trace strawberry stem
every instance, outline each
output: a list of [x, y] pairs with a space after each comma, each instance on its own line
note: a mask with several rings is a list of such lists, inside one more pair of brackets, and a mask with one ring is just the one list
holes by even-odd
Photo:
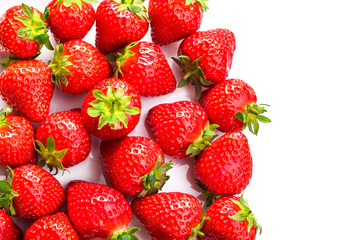
[[145, 0], [112, 0], [115, 2], [119, 4], [118, 12], [119, 11], [128, 10], [133, 13], [135, 14], [142, 20], [146, 19], [149, 23], [150, 21], [150, 20], [147, 15], [147, 11], [145, 6], [143, 5], [144, 1]]
[[115, 78], [119, 78], [119, 74], [122, 75], [123, 75], [121, 68], [123, 64], [127, 59], [128, 57], [133, 56], [136, 54], [130, 50], [138, 44], [138, 42], [131, 42], [131, 43], [127, 45], [123, 48], [121, 50], [118, 54], [118, 56], [115, 62], [114, 73]]
[[68, 86], [68, 81], [66, 77], [66, 75], [71, 75], [72, 73], [65, 67], [73, 65], [70, 61], [68, 61], [69, 57], [71, 57], [71, 55], [63, 55], [64, 49], [64, 48], [63, 44], [58, 44], [55, 50], [53, 59], [49, 66], [51, 70], [52, 73], [51, 78], [52, 82], [58, 86], [61, 90], [62, 86], [60, 85]]
[[0, 127], [6, 126], [11, 127], [10, 123], [6, 122], [6, 120], [5, 120], [7, 115], [12, 112], [12, 109], [8, 107], [7, 106], [4, 110], [4, 108], [0, 109]]
[[3, 208], [6, 213], [12, 216], [14, 216], [16, 213], [13, 206], [13, 199], [18, 196], [18, 193], [13, 190], [12, 187], [12, 182], [14, 178], [14, 174], [13, 170], [9, 167], [8, 166], [6, 173], [6, 180], [0, 180], [0, 208]]
[[191, 155], [188, 157], [194, 157], [196, 156], [208, 146], [211, 145], [211, 144], [212, 139], [216, 136], [216, 132], [215, 134], [214, 130], [219, 127], [219, 125], [215, 124], [210, 125], [210, 124], [211, 123], [207, 122], [204, 129], [202, 136], [192, 144], [189, 146], [186, 152], [187, 155]]
[[133, 235], [134, 233], [140, 229], [141, 228], [134, 227], [128, 230], [115, 233], [110, 239], [113, 240], [140, 240], [134, 235]]
[[240, 112], [240, 111], [235, 114], [235, 117], [244, 123], [243, 128], [243, 130], [247, 128], [248, 127], [250, 131], [251, 132], [256, 135], [258, 134], [259, 128], [259, 121], [265, 123], [269, 123], [272, 121], [267, 117], [263, 115], [262, 114], [268, 111], [262, 106], [268, 106], [270, 105], [262, 104], [248, 104], [244, 112]]
[[204, 236], [204, 234], [201, 230], [205, 221], [206, 220], [211, 219], [205, 215], [205, 212], [203, 208], [202, 210], [202, 217], [198, 225], [193, 228], [192, 229], [192, 234], [186, 239], [189, 240], [196, 240], [197, 238], [197, 236]]

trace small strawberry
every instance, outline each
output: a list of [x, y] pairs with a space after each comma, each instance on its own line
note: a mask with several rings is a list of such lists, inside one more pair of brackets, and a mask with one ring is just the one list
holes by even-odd
[[68, 168], [77, 164], [85, 160], [89, 154], [91, 149], [91, 137], [89, 132], [88, 132], [83, 124], [80, 110], [72, 110], [70, 111], [65, 111], [54, 113], [45, 118], [38, 127], [36, 133], [36, 142], [39, 148], [35, 150], [39, 153], [43, 160], [39, 162], [40, 166], [48, 165], [51, 173], [54, 167], [57, 175], [58, 170], [64, 171]]
[[107, 171], [110, 181], [114, 187], [126, 196], [132, 197], [150, 195], [158, 192], [169, 178], [169, 176], [165, 176], [166, 171], [172, 168], [172, 162], [165, 163], [164, 159], [164, 155], [159, 145], [151, 139], [144, 137], [129, 136], [117, 140], [106, 142], [102, 142], [100, 147], [106, 171]]
[[13, 221], [10, 216], [7, 215], [4, 211], [0, 209], [0, 239], [3, 240], [21, 240], [23, 239], [23, 235], [22, 231]]
[[39, 122], [43, 120], [49, 113], [50, 102], [53, 94], [54, 86], [51, 81], [51, 69], [44, 63], [37, 60], [25, 60], [13, 63], [2, 72], [0, 76], [0, 93], [5, 103], [22, 113], [32, 121]]
[[52, 71], [52, 81], [63, 91], [68, 93], [77, 94], [88, 92], [96, 84], [102, 80], [111, 76], [111, 70], [110, 65], [105, 58], [93, 45], [81, 40], [71, 40], [65, 43], [57, 45], [52, 62], [51, 61], [50, 67]]
[[96, 40], [95, 45], [101, 53], [105, 54], [113, 52], [134, 41], [138, 41], [143, 38], [148, 30], [149, 25], [146, 8], [143, 4], [145, 0], [103, 0], [96, 9]]
[[138, 240], [138, 238], [133, 235], [139, 228], [133, 228], [126, 230], [130, 222], [132, 214], [131, 207], [121, 193], [116, 190], [105, 185], [94, 183], [79, 181], [74, 181], [69, 183], [67, 190], [67, 207], [70, 219], [78, 233], [81, 239], [115, 239], [126, 240], [124, 239]]
[[49, 173], [43, 169], [35, 165], [25, 165], [16, 168], [13, 170], [9, 168], [8, 173], [7, 180], [0, 181], [0, 208], [4, 207], [6, 211], [18, 217], [29, 219], [36, 219], [53, 213], [59, 210], [62, 206], [65, 200], [65, 192], [60, 183]]
[[200, 27], [203, 16], [203, 11], [206, 11], [208, 8], [205, 3], [206, 0], [149, 0], [149, 17], [151, 20], [151, 34], [153, 42], [160, 45], [168, 44], [180, 40], [189, 35], [197, 31]]
[[89, 31], [93, 25], [95, 21], [95, 11], [91, 4], [97, 3], [97, 0], [52, 0], [48, 5], [49, 13], [49, 17], [47, 21], [50, 30], [53, 34], [56, 40], [63, 43], [70, 40], [77, 39], [83, 39]]
[[12, 112], [10, 108], [0, 109], [0, 165], [9, 166], [13, 168], [23, 165], [29, 164], [33, 164], [37, 163], [37, 158], [34, 147], [33, 143], [34, 139], [34, 130], [31, 122], [24, 117], [8, 113]]
[[73, 226], [72, 226], [68, 217], [64, 212], [58, 212], [52, 215], [45, 216], [37, 220], [26, 230], [24, 240], [42, 240], [46, 239], [57, 240], [80, 240]]
[[218, 126], [214, 125], [209, 125], [207, 114], [199, 105], [188, 101], [180, 101], [178, 102], [162, 104], [156, 106], [149, 110], [146, 121], [155, 137], [156, 140], [166, 154], [173, 157], [182, 159], [195, 156], [207, 146], [211, 144], [210, 143], [215, 134], [213, 130]]
[[120, 78], [130, 83], [138, 92], [141, 96], [155, 96], [164, 95], [174, 91], [176, 88], [176, 80], [162, 50], [158, 46], [153, 43], [147, 42], [133, 42], [122, 49], [116, 61], [115, 76], [116, 78]]
[[82, 110], [82, 115], [84, 123], [89, 132], [101, 139], [107, 141], [116, 139], [127, 135], [135, 128], [139, 121], [141, 108], [141, 102], [140, 97], [133, 87], [125, 81], [119, 79], [111, 78], [102, 81], [95, 85], [87, 95], [83, 103]]
[[178, 87], [182, 87], [189, 84], [194, 85], [197, 99], [200, 97], [202, 86], [211, 86], [226, 79], [230, 70], [236, 45], [234, 33], [227, 29], [212, 29], [214, 30], [200, 31], [192, 34], [184, 39], [179, 46], [179, 59], [172, 58], [182, 69], [185, 75], [183, 79], [179, 82]]

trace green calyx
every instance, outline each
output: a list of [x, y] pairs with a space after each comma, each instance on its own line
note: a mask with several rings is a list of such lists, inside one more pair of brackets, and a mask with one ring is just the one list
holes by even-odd
[[140, 240], [134, 235], [133, 235], [134, 233], [140, 229], [141, 228], [134, 227], [126, 231], [123, 231], [115, 233], [113, 236], [111, 236], [110, 240]]
[[69, 170], [65, 169], [61, 161], [64, 157], [69, 149], [64, 149], [59, 151], [55, 151], [55, 142], [52, 136], [49, 136], [46, 142], [46, 146], [43, 145], [40, 141], [36, 140], [35, 141], [39, 148], [40, 149], [38, 149], [35, 144], [35, 149], [37, 153], [41, 156], [43, 160], [39, 161], [38, 166], [41, 167], [47, 165], [51, 173], [54, 168], [55, 168], [55, 175], [57, 174], [59, 170], [63, 170], [63, 175], [65, 171]]
[[147, 15], [147, 11], [145, 6], [143, 4], [145, 0], [112, 0], [120, 5], [118, 9], [118, 11], [128, 10], [133, 13], [135, 14], [142, 20], [146, 19], [149, 23], [150, 21], [150, 20]]
[[205, 2], [209, 0], [186, 0], [185, 6], [189, 6], [188, 5], [196, 3], [196, 2], [200, 4], [202, 9], [205, 11], [207, 11], [207, 9], [209, 9], [206, 4]]
[[128, 124], [128, 119], [127, 115], [136, 115], [140, 114], [140, 109], [136, 107], [129, 107], [133, 95], [129, 96], [124, 95], [124, 90], [121, 88], [117, 88], [116, 93], [111, 84], [110, 84], [107, 90], [106, 97], [101, 90], [93, 90], [93, 96], [97, 99], [89, 103], [92, 107], [88, 108], [87, 114], [92, 117], [96, 117], [100, 116], [99, 120], [98, 129], [100, 129], [106, 125], [109, 125], [111, 129], [116, 130], [122, 128], [122, 124], [126, 129]]
[[202, 217], [198, 225], [193, 228], [192, 229], [192, 234], [186, 239], [189, 240], [196, 240], [197, 238], [197, 236], [204, 236], [204, 234], [201, 230], [205, 221], [205, 220], [209, 220], [210, 218], [205, 215], [205, 212], [203, 208], [202, 211]]
[[196, 184], [202, 189], [202, 193], [206, 198], [205, 202], [205, 206], [208, 207], [217, 199], [221, 197], [222, 197], [222, 195], [218, 195], [212, 192], [202, 183], [197, 179], [195, 180]]
[[24, 59], [19, 59], [17, 56], [10, 54], [9, 57], [0, 62], [0, 65], [5, 68], [9, 67], [12, 64], [16, 62], [28, 60], [33, 60], [37, 58], [40, 54], [39, 52], [38, 54], [37, 54], [32, 57]]
[[6, 109], [1, 108], [3, 109], [0, 109], [0, 127], [5, 126], [11, 127], [10, 123], [6, 122], [6, 120], [5, 120], [7, 115], [10, 113], [11, 113], [12, 109], [8, 107], [4, 108]]
[[216, 132], [215, 134], [214, 130], [219, 127], [219, 125], [215, 124], [210, 125], [210, 124], [208, 121], [205, 126], [205, 128], [201, 137], [188, 147], [187, 151], [186, 152], [187, 155], [191, 155], [188, 157], [194, 157], [196, 156], [208, 146], [211, 145], [211, 144], [212, 139], [216, 136]]
[[2, 209], [8, 214], [12, 216], [14, 216], [16, 213], [13, 207], [13, 199], [18, 196], [18, 193], [13, 190], [12, 187], [12, 182], [14, 178], [14, 173], [13, 171], [9, 166], [6, 172], [6, 180], [0, 180], [0, 208], [4, 208]]
[[262, 106], [270, 106], [266, 104], [248, 104], [244, 113], [239, 111], [235, 115], [235, 117], [244, 123], [243, 128], [243, 130], [247, 128], [248, 127], [250, 131], [251, 132], [256, 135], [258, 134], [259, 126], [259, 121], [265, 123], [269, 123], [272, 121], [267, 117], [263, 115], [262, 114], [268, 111]]
[[170, 176], [163, 175], [167, 172], [167, 171], [171, 169], [173, 164], [172, 162], [168, 162], [161, 165], [161, 158], [160, 155], [157, 159], [156, 164], [153, 169], [149, 173], [144, 175], [145, 176], [140, 177], [140, 180], [144, 182], [143, 183], [142, 186], [144, 190], [140, 193], [139, 192], [138, 197], [143, 197], [147, 195], [152, 195], [157, 193], [161, 190], [163, 186], [170, 177]]
[[133, 56], [136, 54], [130, 50], [132, 48], [138, 44], [138, 42], [132, 42], [123, 48], [122, 48], [117, 57], [113, 55], [109, 55], [107, 56], [107, 60], [111, 62], [115, 62], [114, 72], [114, 76], [115, 78], [119, 78], [119, 74], [122, 75], [123, 75], [121, 68], [123, 63], [127, 60], [128, 57]]
[[73, 65], [68, 59], [72, 55], [63, 55], [64, 49], [64, 48], [63, 44], [58, 44], [55, 50], [53, 59], [49, 66], [51, 70], [52, 73], [51, 78], [52, 82], [57, 85], [60, 89], [62, 88], [61, 83], [65, 86], [68, 86], [68, 81], [66, 75], [71, 75], [72, 73], [65, 67]]
[[248, 224], [247, 231], [250, 232], [251, 228], [255, 225], [256, 230], [259, 230], [260, 235], [262, 232], [262, 228], [257, 222], [257, 221], [249, 207], [249, 206], [247, 202], [243, 197], [243, 194], [239, 197], [240, 201], [238, 201], [232, 200], [232, 202], [238, 206], [241, 210], [235, 214], [232, 218], [233, 220], [238, 221], [243, 221], [247, 220], [248, 222]]
[[82, 5], [83, 3], [94, 4], [98, 2], [99, 1], [93, 0], [59, 0], [54, 4], [58, 4], [62, 2], [65, 7], [69, 7], [73, 4], [76, 4], [80, 10], [81, 8], [82, 10]]

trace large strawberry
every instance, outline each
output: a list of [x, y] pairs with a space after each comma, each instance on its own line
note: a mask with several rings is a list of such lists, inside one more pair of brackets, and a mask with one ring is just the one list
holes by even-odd
[[194, 85], [197, 99], [200, 97], [202, 86], [211, 86], [226, 79], [231, 67], [236, 44], [234, 33], [227, 29], [212, 29], [214, 30], [200, 31], [192, 34], [184, 39], [179, 46], [179, 59], [172, 58], [181, 67], [185, 75], [183, 79], [179, 82], [178, 87], [182, 87], [189, 84]]
[[0, 93], [3, 99], [8, 105], [21, 112], [32, 121], [39, 122], [43, 120], [49, 113], [50, 102], [53, 94], [54, 86], [51, 81], [51, 69], [44, 63], [37, 60], [26, 60], [13, 63], [2, 72], [0, 76]]
[[58, 180], [45, 170], [35, 165], [26, 165], [15, 168], [14, 170], [9, 168], [7, 180], [0, 181], [1, 190], [0, 194], [0, 207], [4, 207], [6, 211], [18, 217], [29, 219], [36, 219], [55, 212], [61, 208], [65, 200], [65, 192]]
[[198, 30], [201, 24], [203, 16], [203, 11], [206, 11], [208, 8], [205, 3], [206, 0], [149, 0], [149, 17], [151, 20], [151, 33], [152, 39], [156, 44], [163, 45], [171, 43], [182, 39]]
[[141, 108], [141, 102], [140, 97], [134, 88], [126, 82], [120, 79], [110, 78], [102, 81], [95, 85], [87, 95], [83, 103], [82, 110], [82, 115], [85, 126], [95, 136], [103, 140], [113, 140], [127, 135], [135, 128], [139, 121]]
[[23, 240], [23, 234], [21, 230], [13, 221], [10, 216], [5, 213], [1, 208], [0, 210], [0, 239], [3, 240]]
[[70, 111], [64, 111], [51, 114], [41, 122], [37, 129], [35, 138], [38, 146], [37, 152], [39, 153], [43, 160], [39, 162], [40, 166], [48, 165], [51, 173], [54, 167], [56, 171], [55, 175], [60, 170], [64, 171], [68, 168], [77, 164], [85, 160], [89, 154], [91, 149], [91, 137], [89, 132], [88, 132], [83, 124], [80, 110], [72, 110]]
[[47, 32], [47, 25], [44, 21], [49, 17], [49, 13], [46, 8], [44, 14], [35, 9], [24, 4], [21, 6], [15, 6], [8, 9], [0, 19], [0, 48], [1, 48], [20, 59], [24, 59], [33, 57], [38, 54], [44, 43], [47, 48], [52, 49]]
[[9, 166], [13, 168], [16, 167], [27, 164], [33, 164], [37, 163], [37, 157], [35, 151], [33, 142], [34, 140], [34, 130], [31, 122], [24, 117], [8, 113], [12, 112], [10, 108], [0, 109], [0, 165]]
[[212, 88], [203, 92], [200, 98], [200, 102], [208, 114], [210, 122], [214, 123], [221, 126], [217, 129], [224, 132], [233, 131], [240, 131], [248, 127], [252, 133], [257, 134], [259, 129], [259, 121], [266, 123], [270, 122], [270, 119], [261, 114], [266, 112], [263, 104], [257, 104], [257, 97], [250, 85], [239, 79], [227, 79], [217, 84]]
[[180, 101], [178, 102], [161, 104], [156, 106], [149, 110], [146, 121], [155, 137], [155, 139], [159, 144], [164, 152], [165, 153], [173, 157], [182, 159], [195, 156], [196, 155], [207, 146], [210, 145], [210, 142], [215, 134], [213, 131], [218, 125], [209, 125], [208, 118], [205, 110], [198, 105], [198, 104], [187, 101]]
[[155, 96], [164, 95], [174, 91], [176, 88], [176, 80], [162, 50], [154, 43], [146, 42], [133, 42], [122, 49], [116, 61], [115, 76], [120, 78], [130, 83], [138, 92], [141, 96]]
[[81, 239], [115, 239], [126, 240], [124, 239], [138, 240], [138, 238], [133, 235], [139, 228], [135, 228], [127, 229], [131, 219], [132, 213], [130, 205], [120, 192], [105, 185], [94, 183], [79, 181], [74, 181], [69, 183], [67, 190], [67, 207], [70, 219], [78, 233]]
[[50, 30], [53, 34], [56, 40], [60, 42], [65, 42], [74, 39], [83, 39], [93, 25], [95, 21], [95, 11], [91, 4], [96, 3], [96, 0], [52, 0], [48, 5], [49, 13], [49, 17], [47, 21]]
[[110, 65], [105, 58], [93, 45], [81, 40], [71, 40], [65, 43], [57, 45], [53, 59], [50, 65], [53, 74], [52, 77], [52, 81], [63, 91], [68, 93], [77, 94], [88, 92], [94, 85], [102, 80], [111, 76], [111, 70]]
[[165, 176], [166, 171], [170, 169], [172, 164], [171, 162], [165, 163], [164, 159], [164, 155], [159, 145], [151, 139], [145, 137], [129, 136], [119, 139], [101, 143], [101, 152], [106, 170], [112, 185], [126, 196], [134, 197], [137, 196], [143, 196], [147, 194], [154, 194], [158, 192], [169, 178], [169, 176]]
[[148, 30], [149, 27], [146, 9], [143, 4], [144, 0], [103, 0], [96, 9], [96, 40], [95, 44], [99, 51], [104, 54], [112, 52], [131, 42], [141, 40]]

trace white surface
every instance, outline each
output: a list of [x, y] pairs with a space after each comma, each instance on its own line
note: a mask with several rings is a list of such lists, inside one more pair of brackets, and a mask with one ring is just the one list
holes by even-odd
[[[255, 137], [246, 131], [249, 141], [254, 163], [253, 177], [246, 191], [245, 196], [263, 229], [263, 234], [256, 239], [270, 240], [337, 239], [359, 239], [358, 227], [360, 211], [359, 198], [360, 169], [358, 149], [360, 129], [357, 121], [360, 117], [358, 109], [359, 100], [358, 89], [360, 58], [359, 10], [360, 2], [353, 0], [338, 1], [312, 0], [295, 1], [281, 0], [263, 0], [255, 1], [233, 0], [219, 1], [211, 0], [207, 3], [210, 9], [205, 13], [201, 30], [205, 30], [220, 27], [227, 27], [235, 33], [237, 40], [237, 48], [229, 77], [240, 78], [251, 84], [258, 96], [258, 102], [270, 104], [268, 116], [272, 119], [273, 123], [261, 126], [259, 135]], [[57, 177], [64, 186], [72, 179], [79, 179], [101, 183], [105, 183], [99, 149], [99, 140], [94, 137], [91, 154], [86, 161], [69, 169], [72, 173]], [[168, 174], [172, 176], [163, 191], [181, 191], [200, 196], [193, 182], [192, 160], [183, 161], [175, 160], [175, 166]], [[183, 88], [165, 96], [154, 98], [142, 98], [142, 116], [138, 126], [131, 135], [148, 135], [144, 127], [144, 120], [148, 110], [157, 103], [181, 100], [194, 100], [192, 88]], [[51, 105], [51, 113], [80, 106], [85, 95], [75, 96], [62, 93], [56, 90]], [[176, 55], [178, 42], [162, 48], [168, 58]], [[23, 0], [25, 4], [32, 5], [42, 11], [48, 1], [42, 0], [35, 1]], [[23, 1], [1, 1], [0, 9], [1, 14], [10, 7]], [[94, 27], [84, 40], [94, 44]], [[51, 53], [44, 51], [40, 58], [47, 61], [52, 58]], [[169, 60], [178, 81], [180, 73], [178, 68]], [[142, 240], [149, 239], [144, 229], [137, 234]], [[134, 218], [131, 225], [140, 225], [138, 221]], [[25, 228], [26, 224], [20, 220], [15, 220]], [[150, 40], [149, 33], [143, 40]], [[174, 159], [167, 157], [167, 161]]]

